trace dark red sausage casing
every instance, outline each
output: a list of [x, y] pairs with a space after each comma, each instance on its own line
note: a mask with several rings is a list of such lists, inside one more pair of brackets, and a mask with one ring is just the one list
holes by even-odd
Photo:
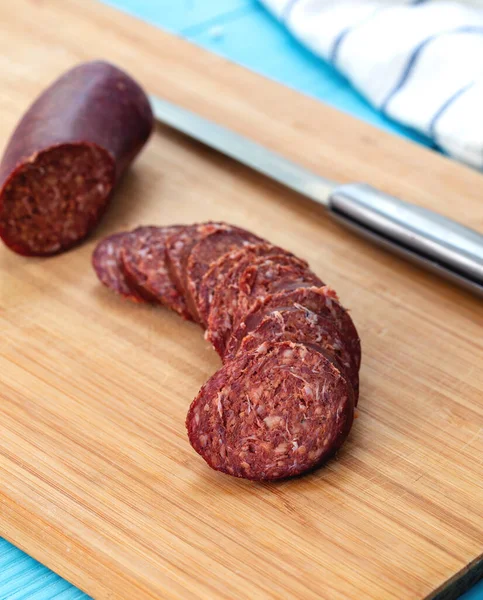
[[25, 114], [10, 138], [0, 168], [0, 236], [11, 249], [23, 255], [42, 256], [58, 253], [72, 247], [88, 235], [104, 213], [113, 187], [146, 142], [153, 129], [153, 116], [148, 98], [142, 88], [127, 74], [107, 62], [93, 61], [76, 66], [58, 79], [38, 97]]

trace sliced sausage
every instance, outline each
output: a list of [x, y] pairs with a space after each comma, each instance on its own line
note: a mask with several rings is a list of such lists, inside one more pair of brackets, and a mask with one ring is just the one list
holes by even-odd
[[[215, 231], [228, 229], [232, 227], [224, 223], [208, 222], [184, 227], [179, 231], [170, 236], [166, 242], [166, 261], [170, 275], [179, 293], [186, 299], [188, 295], [186, 273], [188, 260], [192, 249], [201, 239]], [[188, 307], [193, 320], [197, 321], [197, 312]]]
[[138, 302], [143, 302], [143, 298], [136, 289], [130, 286], [125, 277], [121, 266], [120, 253], [124, 243], [131, 238], [131, 232], [122, 232], [104, 238], [95, 248], [92, 258], [92, 265], [100, 281], [111, 290], [131, 300]]
[[319, 277], [312, 272], [305, 264], [298, 259], [291, 257], [284, 257], [271, 256], [257, 258], [253, 263], [244, 270], [239, 279], [239, 293], [237, 303], [237, 312], [234, 319], [235, 324], [239, 319], [244, 317], [257, 302], [269, 295], [282, 291], [295, 289], [306, 286], [323, 286], [324, 284]]
[[239, 322], [227, 344], [230, 354], [236, 351], [245, 336], [257, 327], [265, 315], [275, 310], [281, 310], [285, 308], [302, 307], [322, 317], [332, 319], [340, 332], [354, 363], [359, 371], [361, 360], [361, 348], [359, 336], [348, 311], [341, 305], [336, 293], [327, 286], [322, 287], [304, 287], [297, 289], [284, 291], [268, 296], [262, 301], [257, 303], [246, 316], [244, 320]]
[[20, 254], [36, 256], [50, 255], [69, 249], [88, 235], [104, 213], [113, 187], [146, 142], [153, 128], [153, 116], [147, 96], [139, 85], [123, 71], [106, 62], [96, 61], [78, 65], [63, 75], [41, 94], [28, 110], [13, 133], [0, 166], [0, 235], [6, 245]]
[[222, 359], [224, 359], [226, 345], [233, 329], [239, 321], [244, 319], [249, 310], [268, 295], [287, 288], [299, 287], [303, 285], [312, 286], [323, 285], [320, 279], [307, 267], [305, 262], [292, 256], [282, 255], [262, 256], [240, 260], [226, 275], [222, 285], [216, 289], [211, 306], [206, 334], [206, 339], [210, 341]]
[[274, 310], [263, 317], [257, 327], [244, 337], [241, 344], [238, 348], [232, 348], [228, 344], [224, 359], [225, 361], [232, 360], [235, 354], [241, 354], [260, 350], [274, 342], [289, 341], [319, 347], [335, 360], [345, 371], [354, 391], [354, 398], [356, 405], [359, 393], [359, 380], [358, 367], [347, 346], [346, 342], [331, 316], [321, 316], [299, 305], [289, 308]]
[[292, 342], [268, 344], [260, 352], [244, 353], [227, 363], [209, 379], [191, 405], [187, 418], [188, 437], [193, 447], [213, 469], [238, 477], [254, 480], [274, 480], [298, 475], [318, 467], [341, 446], [348, 434], [353, 421], [354, 405], [352, 387], [336, 364], [317, 349]]
[[232, 251], [222, 256], [214, 263], [210, 267], [201, 279], [197, 295], [197, 309], [201, 322], [206, 326], [208, 323], [209, 315], [215, 293], [219, 287], [224, 285], [225, 277], [235, 265], [246, 259], [251, 260], [259, 256], [280, 255], [294, 256], [291, 253], [269, 243], [262, 244], [249, 245], [241, 249]]
[[120, 259], [124, 276], [130, 287], [137, 290], [141, 296], [150, 301], [159, 303], [173, 310], [187, 320], [191, 319], [185, 300], [179, 293], [174, 284], [167, 269], [165, 251], [166, 240], [175, 233], [185, 228], [179, 225], [160, 227], [146, 226], [135, 229], [130, 236], [125, 238], [120, 251]]
[[192, 248], [187, 262], [186, 273], [188, 300], [190, 308], [195, 315], [198, 321], [203, 323], [203, 318], [198, 309], [199, 303], [199, 292], [201, 285], [202, 278], [209, 269], [211, 265], [217, 261], [220, 257], [236, 249], [239, 249], [253, 244], [264, 243], [263, 239], [247, 231], [237, 227], [233, 227], [227, 229], [216, 231], [204, 237]]

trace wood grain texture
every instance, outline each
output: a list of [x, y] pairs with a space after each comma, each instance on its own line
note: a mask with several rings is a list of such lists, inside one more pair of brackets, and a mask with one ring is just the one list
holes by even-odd
[[[483, 548], [483, 370], [483, 316], [479, 300], [361, 241], [331, 222], [322, 210], [228, 160], [161, 127], [121, 185], [106, 219], [91, 240], [76, 250], [52, 259], [25, 259], [0, 248], [0, 533], [97, 599], [202, 598], [422, 598], [431, 595], [480, 556]], [[189, 222], [207, 218], [224, 219], [249, 228], [307, 259], [318, 274], [338, 290], [360, 330], [364, 348], [359, 416], [348, 442], [334, 461], [306, 478], [274, 484], [253, 484], [211, 472], [189, 446], [183, 425], [189, 401], [220, 363], [196, 327], [163, 310], [132, 305], [101, 289], [90, 266], [91, 249], [103, 235], [139, 224]], [[4, 140], [33, 97], [59, 74], [79, 61], [102, 56], [124, 67], [152, 91], [242, 132], [329, 177], [343, 181], [364, 180], [483, 231], [482, 176], [415, 145], [382, 132], [101, 5], [82, 0], [21, 0], [0, 5], [1, 134]]]

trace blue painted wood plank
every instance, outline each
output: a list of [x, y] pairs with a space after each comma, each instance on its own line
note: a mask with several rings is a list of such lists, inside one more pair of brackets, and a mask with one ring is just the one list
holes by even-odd
[[[202, 25], [183, 31], [183, 36], [195, 43], [263, 75], [308, 95], [312, 96], [386, 131], [407, 137], [427, 146], [432, 146], [431, 140], [392, 121], [371, 107], [363, 97], [351, 87], [347, 81], [330, 65], [314, 55], [302, 46], [257, 3], [253, 3], [252, 10], [239, 14], [234, 18], [223, 18], [223, 24], [206, 27]], [[247, 44], [247, 35], [251, 37]]]
[[88, 596], [23, 552], [0, 537], [0, 600], [90, 600]]
[[483, 581], [478, 582], [473, 588], [459, 598], [459, 600], [483, 600]]

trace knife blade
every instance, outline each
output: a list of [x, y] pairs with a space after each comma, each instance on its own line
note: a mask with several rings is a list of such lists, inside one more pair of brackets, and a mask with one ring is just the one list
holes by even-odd
[[483, 297], [483, 235], [438, 213], [391, 196], [365, 183], [338, 184], [317, 174], [253, 141], [216, 123], [158, 97], [150, 95], [150, 99], [155, 117], [158, 121], [175, 129], [259, 172], [285, 186], [324, 206], [335, 219], [354, 231], [382, 247], [408, 259]]

